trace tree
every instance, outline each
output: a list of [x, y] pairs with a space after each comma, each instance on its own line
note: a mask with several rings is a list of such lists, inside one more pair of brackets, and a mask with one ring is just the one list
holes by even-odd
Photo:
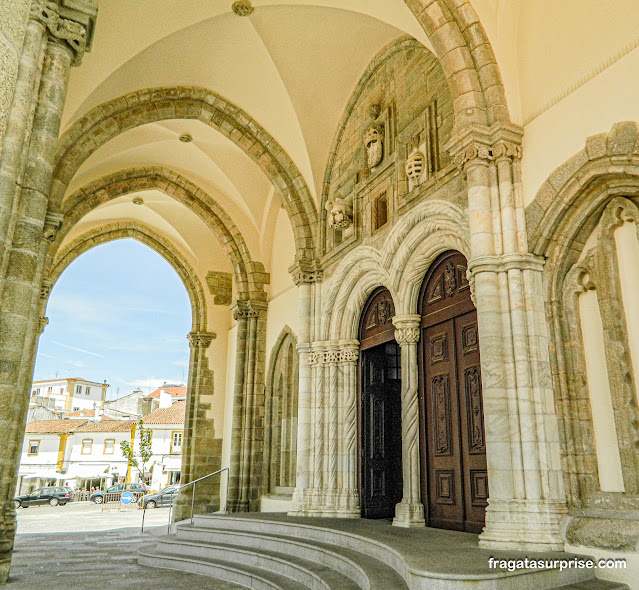
[[138, 424], [139, 440], [137, 454], [134, 449], [134, 445], [132, 445], [127, 441], [121, 441], [120, 445], [123, 455], [127, 459], [130, 466], [136, 467], [140, 470], [142, 482], [144, 481], [145, 471], [145, 467], [152, 456], [151, 440], [152, 434], [152, 430], [144, 428], [142, 419]]

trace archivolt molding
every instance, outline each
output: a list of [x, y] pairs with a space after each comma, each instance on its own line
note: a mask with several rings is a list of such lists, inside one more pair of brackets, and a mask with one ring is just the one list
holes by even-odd
[[180, 202], [201, 218], [214, 233], [230, 259], [240, 299], [248, 299], [259, 292], [263, 292], [262, 285], [253, 271], [256, 263], [252, 263], [250, 253], [242, 235], [232, 220], [214, 199], [204, 191], [186, 178], [172, 171], [162, 167], [151, 167], [130, 169], [106, 176], [91, 183], [80, 189], [63, 201], [64, 221], [50, 248], [50, 252], [54, 255], [64, 238], [81, 219], [95, 208], [113, 199], [131, 193], [153, 189], [158, 190]]
[[432, 261], [442, 252], [452, 249], [458, 250], [468, 257], [470, 252], [468, 222], [465, 214], [460, 208], [448, 202], [434, 200], [424, 202], [405, 215], [389, 234], [380, 250], [368, 245], [358, 246], [342, 260], [324, 288], [322, 316], [325, 322], [322, 327], [324, 340], [356, 338], [360, 313], [370, 293], [379, 286], [385, 286], [390, 292], [394, 301], [396, 314], [416, 313], [419, 290], [424, 276]]
[[455, 128], [460, 129], [471, 124], [486, 126], [510, 120], [503, 84], [494, 53], [479, 18], [469, 0], [407, 0], [407, 4], [426, 32], [447, 79], [453, 101], [455, 116]]
[[192, 332], [205, 332], [207, 323], [207, 310], [205, 292], [195, 270], [191, 266], [168, 239], [159, 233], [144, 225], [137, 222], [129, 221], [120, 223], [114, 223], [90, 230], [78, 236], [55, 255], [46, 280], [47, 287], [43, 304], [45, 305], [50, 289], [57, 281], [64, 270], [81, 255], [99, 245], [122, 239], [132, 238], [146, 245], [162, 256], [174, 269], [182, 281], [191, 301], [192, 313]]
[[69, 184], [82, 163], [101, 146], [124, 131], [152, 122], [174, 119], [196, 119], [215, 129], [230, 139], [252, 158], [282, 195], [284, 206], [291, 221], [296, 242], [298, 260], [310, 260], [314, 259], [317, 216], [315, 204], [301, 173], [283, 149], [256, 121], [238, 107], [211, 91], [195, 87], [163, 87], [136, 91], [110, 101], [93, 109], [77, 121], [61, 136], [56, 156], [51, 199], [51, 209], [56, 211], [60, 209]]

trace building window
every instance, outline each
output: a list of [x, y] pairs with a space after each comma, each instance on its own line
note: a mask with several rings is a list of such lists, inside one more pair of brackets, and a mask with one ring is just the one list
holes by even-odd
[[83, 439], [82, 442], [81, 453], [82, 455], [86, 455], [91, 454], [92, 447], [92, 443], [93, 443], [92, 439]]
[[53, 389], [52, 385], [51, 387], [50, 385], [47, 389], [47, 393], [50, 394], [52, 393]]
[[80, 409], [79, 407], [75, 406], [73, 407], [73, 411], [79, 411]]
[[388, 220], [388, 201], [386, 192], [382, 194], [374, 200], [372, 215], [373, 225], [373, 230], [377, 230], [386, 224]]
[[65, 392], [65, 387], [61, 387], [60, 392], [61, 395], [65, 395], [66, 391]]
[[76, 388], [76, 392], [77, 394], [81, 394], [82, 392], [82, 387], [79, 385], [77, 385]]
[[88, 395], [90, 394], [90, 387], [87, 386], [85, 389], [85, 394]]
[[106, 439], [104, 442], [104, 454], [114, 454], [115, 440], [113, 439]]
[[29, 442], [28, 451], [28, 455], [38, 455], [39, 451], [40, 440], [30, 440]]
[[33, 397], [37, 395], [37, 390], [33, 389], [35, 390], [32, 390], [32, 395], [31, 393], [32, 397]]
[[171, 448], [170, 453], [180, 453], [181, 449], [183, 433], [181, 432], [172, 432], [171, 441]]

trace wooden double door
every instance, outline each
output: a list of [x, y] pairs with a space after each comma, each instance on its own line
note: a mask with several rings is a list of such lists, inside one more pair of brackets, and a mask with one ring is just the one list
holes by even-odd
[[488, 497], [488, 485], [477, 320], [476, 310], [470, 297], [470, 289], [466, 277], [466, 259], [459, 252], [450, 252], [441, 256], [431, 267], [422, 286], [420, 304], [422, 314], [419, 362], [420, 368], [420, 414], [422, 498], [427, 512], [427, 526], [480, 533], [485, 523], [485, 509]]

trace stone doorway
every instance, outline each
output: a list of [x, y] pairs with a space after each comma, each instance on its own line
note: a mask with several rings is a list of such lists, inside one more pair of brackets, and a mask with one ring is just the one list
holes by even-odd
[[374, 292], [364, 309], [360, 330], [361, 353], [360, 358], [360, 439], [361, 509], [363, 518], [394, 518], [395, 506], [402, 498], [401, 382], [400, 365], [400, 348], [394, 339], [394, 328], [392, 322], [394, 307], [389, 291], [382, 288]]
[[420, 349], [420, 418], [422, 497], [427, 516], [427, 524], [432, 527], [480, 533], [485, 523], [485, 512], [488, 496], [488, 485], [477, 320], [477, 313], [470, 295], [470, 286], [466, 278], [467, 260], [459, 252], [448, 252], [438, 258], [427, 273], [420, 295], [421, 330]]

